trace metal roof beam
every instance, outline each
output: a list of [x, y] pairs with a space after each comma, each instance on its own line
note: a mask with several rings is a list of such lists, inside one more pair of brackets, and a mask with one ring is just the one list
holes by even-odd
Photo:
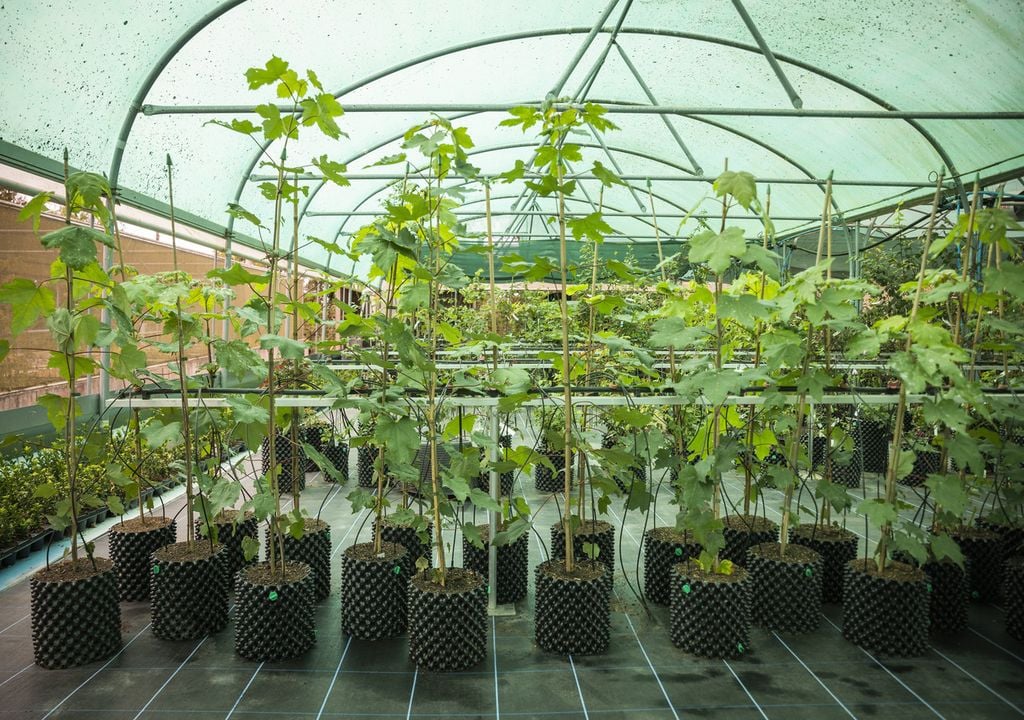
[[803, 102], [799, 95], [786, 76], [781, 66], [746, 9], [740, 0], [732, 0], [733, 4], [780, 83], [787, 94], [794, 108], [799, 109], [803, 107]]
[[[608, 104], [603, 106], [609, 114], [671, 115], [688, 116], [694, 115], [744, 117], [769, 117], [811, 119], [937, 120], [946, 121], [982, 120], [989, 121], [1024, 121], [1024, 110], [1000, 111], [873, 110], [835, 109], [805, 109], [746, 107], [709, 107], [705, 106]], [[541, 107], [540, 102], [506, 103], [360, 103], [344, 104], [346, 114], [361, 113], [472, 113], [505, 112], [515, 107]], [[227, 114], [234, 115], [257, 114], [257, 105], [154, 105], [142, 105], [141, 112], [146, 116], [190, 114], [195, 115], [212, 115]], [[573, 108], [582, 110], [585, 106], [580, 103], [554, 103], [553, 107], [558, 110]], [[283, 113], [292, 113], [295, 109], [290, 105], [278, 105], [278, 109]]]

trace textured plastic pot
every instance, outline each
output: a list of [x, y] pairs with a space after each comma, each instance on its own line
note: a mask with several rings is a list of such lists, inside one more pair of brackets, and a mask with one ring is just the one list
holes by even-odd
[[[432, 546], [429, 541], [423, 542], [414, 527], [393, 523], [389, 517], [384, 517], [381, 523], [381, 535], [383, 541], [401, 544], [407, 549], [412, 566], [415, 567], [417, 560], [422, 557], [427, 558], [428, 566], [432, 566], [433, 558]], [[432, 535], [432, 523], [428, 521], [426, 527], [425, 532], [428, 538]], [[375, 533], [377, 524], [375, 520], [373, 528]]]
[[856, 558], [858, 543], [855, 533], [835, 525], [829, 526], [819, 526], [812, 524], [802, 524], [790, 529], [790, 542], [810, 548], [821, 557], [821, 591], [823, 603], [838, 604], [842, 601], [847, 563]]
[[[560, 451], [542, 451], [541, 454], [548, 458], [554, 467], [554, 471], [540, 463], [534, 464], [534, 471], [535, 489], [540, 492], [551, 493], [564, 491], [564, 453]], [[570, 483], [574, 482], [574, 473], [570, 470]], [[575, 453], [573, 453], [572, 462], [575, 463]]]
[[923, 485], [928, 475], [939, 472], [941, 456], [938, 452], [932, 450], [916, 451], [915, 459], [910, 473], [904, 477], [897, 480], [899, 484], [909, 487], [918, 487]]
[[994, 532], [1000, 536], [1002, 540], [1004, 558], [1009, 558], [1019, 554], [1024, 554], [1024, 526], [1001, 521], [991, 516], [977, 518], [975, 522], [977, 527]]
[[840, 463], [830, 458], [828, 462], [830, 466], [831, 475], [831, 479], [833, 483], [847, 487], [854, 488], [859, 488], [862, 483], [861, 461], [859, 457], [856, 453], [846, 464]]
[[411, 661], [422, 669], [438, 672], [466, 670], [483, 662], [487, 647], [487, 596], [485, 579], [477, 573], [460, 568], [449, 568], [445, 587], [433, 582], [430, 573], [417, 573], [409, 584], [408, 613], [409, 650]]
[[153, 553], [150, 580], [152, 631], [155, 636], [164, 640], [190, 640], [219, 632], [227, 625], [230, 585], [226, 565], [226, 548], [222, 545], [210, 546], [209, 540], [197, 542], [190, 550], [185, 542], [166, 546]]
[[1005, 563], [1003, 590], [1003, 604], [1005, 615], [1005, 627], [1008, 634], [1017, 640], [1024, 642], [1024, 556], [1016, 556], [1008, 559]]
[[923, 654], [927, 647], [928, 628], [930, 624], [928, 582], [925, 571], [894, 561], [888, 563], [885, 575], [878, 575], [874, 561], [859, 558], [848, 563], [844, 589], [842, 634], [846, 639], [868, 650], [896, 656], [917, 656]]
[[695, 541], [686, 533], [681, 533], [670, 527], [659, 527], [648, 530], [644, 536], [644, 592], [646, 597], [653, 602], [667, 606], [671, 600], [671, 584], [674, 565], [699, 555], [702, 549], [700, 544]]
[[330, 526], [324, 521], [312, 518], [305, 518], [305, 530], [301, 538], [297, 539], [286, 532], [284, 536], [284, 554], [286, 561], [305, 564], [310, 568], [314, 602], [321, 602], [329, 596], [331, 588], [331, 543]]
[[[933, 561], [924, 564], [922, 568], [928, 577], [929, 587], [929, 614], [931, 631], [951, 633], [966, 629], [968, 622], [969, 585], [968, 572], [957, 564], [947, 561]], [[968, 567], [971, 560], [964, 558]]]
[[[584, 551], [584, 544], [595, 544], [599, 550], [598, 555], [594, 559], [606, 565], [609, 570], [609, 580], [613, 583], [615, 568], [615, 528], [608, 522], [597, 520], [587, 520], [574, 529], [574, 556], [577, 560], [590, 559], [589, 555]], [[565, 553], [564, 525], [560, 522], [551, 526], [550, 532], [552, 552], [550, 557], [563, 560]]]
[[243, 569], [237, 576], [235, 586], [235, 613], [236, 619], [235, 650], [238, 655], [256, 662], [271, 662], [295, 657], [308, 651], [315, 643], [313, 580], [308, 566], [300, 563], [287, 563], [283, 577], [279, 569], [271, 568], [266, 562]]
[[[511, 497], [514, 485], [515, 473], [511, 471], [500, 473], [499, 478], [500, 492], [503, 497]], [[490, 494], [490, 473], [485, 472], [480, 474], [478, 483], [481, 490], [486, 493]]]
[[[286, 434], [275, 433], [275, 459], [280, 469], [278, 476], [278, 488], [281, 493], [291, 493], [293, 488], [292, 467], [292, 454], [293, 450], [290, 437]], [[301, 492], [305, 487], [305, 453], [298, 449], [298, 487]], [[269, 438], [264, 438], [261, 448], [262, 470], [264, 474], [269, 473], [270, 467]]]
[[571, 574], [565, 570], [564, 559], [543, 562], [535, 569], [536, 594], [535, 619], [535, 638], [538, 646], [548, 652], [572, 655], [593, 655], [607, 652], [610, 638], [610, 621], [611, 573], [605, 564], [588, 560], [578, 560]]
[[784, 555], [779, 543], [772, 542], [754, 546], [748, 550], [747, 569], [751, 575], [752, 587], [752, 622], [769, 630], [805, 633], [817, 629], [821, 619], [822, 575], [822, 560], [818, 553], [808, 547], [792, 543], [788, 544]]
[[75, 565], [70, 561], [58, 563], [36, 573], [30, 580], [32, 641], [35, 664], [47, 669], [58, 669], [78, 666], [108, 658], [121, 647], [121, 622], [117, 576], [112, 563], [104, 558], [95, 558], [96, 567], [86, 558], [80, 558]]
[[[252, 513], [246, 513], [244, 521], [238, 519], [239, 512], [235, 510], [225, 510], [212, 519], [211, 526], [216, 530], [214, 540], [224, 547], [223, 560], [230, 586], [235, 575], [242, 567], [256, 562], [255, 558], [246, 562], [242, 542], [246, 538], [258, 539], [258, 522]], [[198, 535], [203, 532], [204, 523], [196, 520], [196, 530]]]
[[741, 656], [749, 651], [751, 618], [751, 583], [749, 573], [742, 567], [734, 566], [730, 575], [706, 573], [696, 563], [686, 562], [675, 565], [671, 588], [670, 637], [674, 645], [694, 655], [715, 658], [729, 658]]
[[885, 424], [876, 420], [859, 419], [855, 427], [855, 441], [862, 450], [864, 472], [883, 474], [887, 471], [888, 463], [888, 449], [892, 436], [891, 432]]
[[347, 548], [342, 555], [341, 582], [341, 625], [343, 633], [363, 640], [374, 640], [396, 636], [405, 632], [407, 626], [408, 584], [414, 567], [406, 547], [396, 543], [383, 543], [379, 554], [373, 552], [373, 543], [362, 543]]
[[[528, 573], [529, 536], [524, 534], [511, 543], [497, 546], [496, 588], [491, 588], [491, 592], [496, 592], [496, 602], [500, 604], [515, 603], [525, 598], [527, 593]], [[466, 569], [475, 571], [485, 578], [489, 578], [489, 524], [476, 525], [484, 544], [482, 548], [477, 548], [463, 536], [462, 546], [463, 552], [463, 564]]]
[[[323, 454], [334, 466], [340, 472], [341, 484], [346, 484], [349, 480], [349, 447], [346, 443], [326, 442], [323, 447]], [[324, 479], [330, 482], [334, 482], [334, 480], [330, 475], [325, 473]]]
[[124, 521], [112, 527], [109, 533], [109, 551], [116, 573], [121, 601], [144, 601], [150, 598], [151, 555], [157, 550], [176, 541], [176, 523], [169, 518], [151, 517], [143, 520], [136, 518]]
[[[376, 477], [376, 468], [379, 451], [377, 447], [364, 445], [357, 448], [357, 483], [359, 487], [368, 488], [376, 488], [377, 484]], [[385, 466], [385, 476], [387, 476], [387, 469]]]
[[720, 554], [720, 558], [729, 560], [735, 564], [744, 565], [747, 559], [747, 552], [750, 547], [768, 542], [777, 542], [779, 538], [779, 529], [776, 523], [763, 517], [738, 514], [723, 517], [723, 532], [725, 540], [725, 546]]
[[968, 562], [968, 577], [971, 599], [981, 602], [990, 602], [995, 603], [999, 601], [1003, 576], [1003, 539], [995, 532], [979, 528], [963, 528], [949, 533], [951, 538], [956, 541]]

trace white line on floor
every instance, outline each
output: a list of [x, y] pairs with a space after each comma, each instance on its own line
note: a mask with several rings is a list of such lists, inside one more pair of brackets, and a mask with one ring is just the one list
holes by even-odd
[[335, 685], [351, 643], [353, 637], [349, 636], [340, 659], [316, 717], [316, 720], [320, 720], [324, 712], [326, 705]]
[[804, 662], [777, 633], [773, 631], [772, 634], [780, 643], [818, 683], [853, 720], [857, 720], [856, 716], [849, 709], [825, 684]]
[[[933, 713], [942, 720], [945, 720], [944, 716], [940, 713], [920, 695], [911, 688], [880, 661], [868, 651], [861, 647], [857, 646], [862, 652], [880, 667], [894, 680], [923, 704]], [[828, 617], [823, 615], [823, 618], [841, 634], [841, 628], [831, 621]]]
[[667, 703], [675, 719], [680, 720], [679, 716], [661, 680], [659, 675], [646, 651], [642, 642], [632, 623], [628, 613], [623, 613], [631, 630], [636, 639], [643, 655], [656, 680]]
[[35, 664], [33, 662], [2, 682], [0, 682], [0, 687], [2, 687], [22, 674], [28, 670]]
[[52, 715], [65, 703], [94, 678], [105, 669], [116, 659], [139, 637], [152, 625], [148, 622], [138, 633], [115, 654], [91, 675], [67, 695], [44, 715], [40, 720], [46, 720]]
[[253, 673], [249, 680], [240, 693], [238, 697], [226, 716], [224, 720], [229, 720], [236, 710], [249, 688], [255, 680], [257, 675], [263, 667], [265, 663], [261, 662]]
[[407, 711], [406, 720], [410, 720], [411, 716], [414, 698], [415, 694], [416, 684], [418, 676], [418, 665], [414, 674], [410, 695]]
[[568, 657], [573, 674], [583, 713], [585, 720], [589, 720], [589, 714], [584, 699], [578, 675], [575, 666], [571, 653]]
[[1014, 658], [1020, 662], [1024, 663], [1024, 657], [1018, 655], [1007, 648], [979, 632], [973, 628], [968, 628], [971, 632]]
[[727, 660], [723, 659], [725, 665], [745, 693], [758, 711], [765, 720], [770, 720], [761, 706], [756, 700], [739, 677]]
[[183, 667], [187, 664], [200, 648], [205, 643], [209, 636], [205, 636], [174, 671], [157, 690], [152, 696], [138, 712], [132, 720], [138, 720], [153, 702], [170, 683]]
[[25, 615], [18, 620], [12, 623], [6, 627], [2, 630], [0, 630], [0, 634], [6, 633], [10, 629], [19, 624], [30, 617], [30, 613]]
[[933, 647], [931, 650], [951, 664], [993, 695], [1001, 700], [1016, 711], [1020, 715], [1024, 715], [1024, 711], [1019, 707], [1010, 701], [953, 660], [938, 650]]

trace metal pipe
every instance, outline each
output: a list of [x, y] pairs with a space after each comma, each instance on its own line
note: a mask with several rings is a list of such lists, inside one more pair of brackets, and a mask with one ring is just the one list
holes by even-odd
[[[875, 110], [732, 107], [718, 107], [671, 105], [656, 106], [609, 103], [603, 105], [608, 114], [641, 115], [691, 115], [820, 119], [936, 120], [954, 121], [973, 120], [1024, 120], [1024, 110], [1000, 111]], [[345, 105], [345, 113], [471, 113], [506, 112], [514, 107], [526, 106], [540, 108], [540, 102], [530, 103], [354, 103]], [[169, 115], [229, 115], [257, 114], [257, 105], [159, 105], [145, 104], [140, 110], [146, 116]], [[585, 106], [580, 103], [554, 103], [553, 107], [559, 111], [571, 108], [582, 110]], [[277, 105], [282, 113], [292, 113], [293, 107], [289, 105]]]
[[[659, 106], [659, 102], [636, 67], [628, 56], [625, 50], [620, 44], [616, 43], [616, 47], [620, 56], [652, 105]], [[675, 141], [689, 161], [696, 175], [702, 175], [705, 171], [693, 155], [675, 128], [666, 116], [661, 115], [663, 122]]]
[[734, 6], [778, 79], [787, 93], [794, 108], [799, 109], [803, 107], [803, 102], [783, 71], [778, 61], [740, 0], [732, 0]]
[[[904, 180], [851, 180], [834, 180], [832, 185], [849, 186], [934, 188], [934, 182], [927, 182]], [[717, 178], [704, 175], [640, 175], [619, 173], [619, 178], [625, 181], [643, 181], [650, 180], [658, 182], [688, 182], [711, 183]], [[344, 176], [351, 181], [391, 181], [403, 179], [406, 175], [397, 173], [348, 173]], [[824, 187], [826, 180], [814, 178], [771, 178], [757, 178], [757, 182], [766, 184], [815, 185]], [[300, 180], [323, 181], [323, 176], [316, 173], [303, 173], [296, 176]], [[258, 174], [249, 175], [249, 182], [261, 182], [273, 180], [274, 176]], [[585, 173], [565, 178], [579, 180], [598, 180], [596, 176]], [[533, 179], [541, 177], [539, 173], [524, 173], [524, 179]], [[461, 183], [465, 182], [462, 178], [452, 177], [451, 180], [456, 180]]]
[[[307, 217], [333, 217], [364, 216], [377, 217], [381, 216], [381, 212], [376, 210], [363, 210], [359, 211], [307, 211]], [[555, 211], [511, 210], [492, 210], [492, 215], [499, 216], [551, 216]], [[659, 213], [659, 217], [668, 218], [680, 218], [707, 219], [720, 218], [720, 214]], [[472, 218], [483, 218], [484, 214], [477, 211], [458, 210], [449, 212], [453, 215]], [[612, 211], [601, 213], [606, 217], [626, 217], [640, 219], [635, 212]], [[814, 216], [780, 216], [771, 218], [775, 220], [804, 221], [814, 220]], [[729, 219], [748, 220], [762, 220], [760, 215], [734, 215]], [[589, 202], [578, 198], [573, 198], [578, 202]]]

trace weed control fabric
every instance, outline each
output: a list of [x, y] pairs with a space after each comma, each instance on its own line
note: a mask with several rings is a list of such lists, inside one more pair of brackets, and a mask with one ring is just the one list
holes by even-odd
[[446, 586], [442, 587], [431, 579], [432, 573], [417, 573], [409, 584], [408, 615], [409, 651], [412, 662], [423, 669], [438, 672], [448, 672], [468, 669], [482, 662], [486, 654], [488, 642], [487, 635], [488, 623], [486, 581], [477, 573], [459, 568], [449, 568]]
[[876, 573], [874, 561], [859, 558], [849, 563], [844, 589], [842, 634], [846, 639], [870, 651], [881, 652], [889, 655], [910, 657], [921, 655], [926, 651], [929, 621], [929, 599], [927, 576], [923, 571], [902, 563], [889, 562], [885, 577]]
[[734, 566], [732, 575], [717, 575], [703, 572], [695, 563], [680, 563], [675, 566], [671, 589], [670, 638], [674, 645], [694, 655], [713, 658], [731, 658], [741, 656], [749, 650], [752, 600], [750, 575], [742, 567]]
[[[62, 579], [49, 570], [40, 571], [30, 579], [32, 639], [35, 664], [47, 669], [62, 669], [86, 664], [111, 657], [122, 645], [118, 582], [112, 563], [104, 558], [95, 558], [98, 573], [72, 579]], [[91, 570], [90, 560], [83, 558], [77, 562], [82, 566], [88, 563]], [[50, 567], [54, 571], [66, 563]]]
[[177, 551], [187, 550], [187, 543], [180, 543], [162, 548], [153, 554], [150, 579], [152, 631], [155, 636], [164, 640], [191, 640], [219, 632], [227, 625], [230, 586], [226, 568], [226, 548], [218, 544], [211, 553], [208, 541], [203, 541], [186, 557], [176, 558]]
[[746, 567], [752, 578], [752, 622], [769, 630], [802, 633], [812, 632], [820, 625], [821, 615], [822, 577], [820, 556], [812, 549], [796, 544], [789, 544], [783, 556], [779, 543], [766, 543], [752, 547], [749, 551]]
[[274, 569], [264, 563], [244, 569], [238, 574], [235, 587], [236, 619], [235, 652], [242, 657], [257, 662], [271, 662], [298, 656], [310, 649], [315, 643], [313, 580], [308, 566], [298, 563], [287, 563], [283, 578], [279, 569]]
[[375, 555], [372, 542], [350, 546], [342, 553], [341, 584], [341, 627], [343, 633], [364, 640], [377, 640], [403, 634], [407, 628], [408, 584], [414, 568], [409, 554], [404, 546], [394, 543], [382, 543], [381, 553]]
[[299, 540], [286, 533], [284, 537], [284, 556], [287, 561], [302, 563], [310, 567], [314, 602], [321, 602], [331, 594], [331, 541], [330, 526], [324, 521], [306, 518], [305, 531]]
[[121, 600], [126, 601], [148, 601], [150, 597], [151, 556], [157, 550], [176, 541], [176, 523], [168, 518], [147, 518], [143, 521], [133, 519], [114, 526], [109, 533], [109, 545], [110, 557], [114, 564]]
[[803, 524], [790, 529], [790, 542], [810, 548], [821, 557], [821, 599], [823, 603], [838, 604], [842, 602], [844, 584], [847, 564], [857, 556], [857, 536], [848, 530], [835, 526], [822, 527], [811, 524]]
[[566, 573], [563, 559], [542, 562], [535, 570], [536, 594], [535, 621], [535, 637], [537, 645], [545, 651], [566, 655], [589, 655], [602, 654], [608, 651], [610, 635], [610, 601], [612, 585], [611, 572], [605, 565], [596, 561], [578, 560], [573, 574]]
[[678, 532], [673, 527], [661, 527], [648, 530], [644, 536], [644, 593], [650, 601], [667, 606], [671, 600], [671, 582], [674, 565], [700, 555], [701, 546], [686, 535]]
[[[497, 546], [496, 587], [490, 589], [496, 593], [496, 603], [501, 604], [514, 603], [523, 599], [527, 596], [528, 573], [529, 536], [524, 534], [510, 544]], [[463, 554], [463, 563], [466, 569], [477, 571], [484, 579], [489, 577], [489, 543], [487, 539], [490, 526], [486, 524], [480, 524], [477, 528], [484, 543], [483, 548], [477, 548], [463, 536], [462, 544]]]

